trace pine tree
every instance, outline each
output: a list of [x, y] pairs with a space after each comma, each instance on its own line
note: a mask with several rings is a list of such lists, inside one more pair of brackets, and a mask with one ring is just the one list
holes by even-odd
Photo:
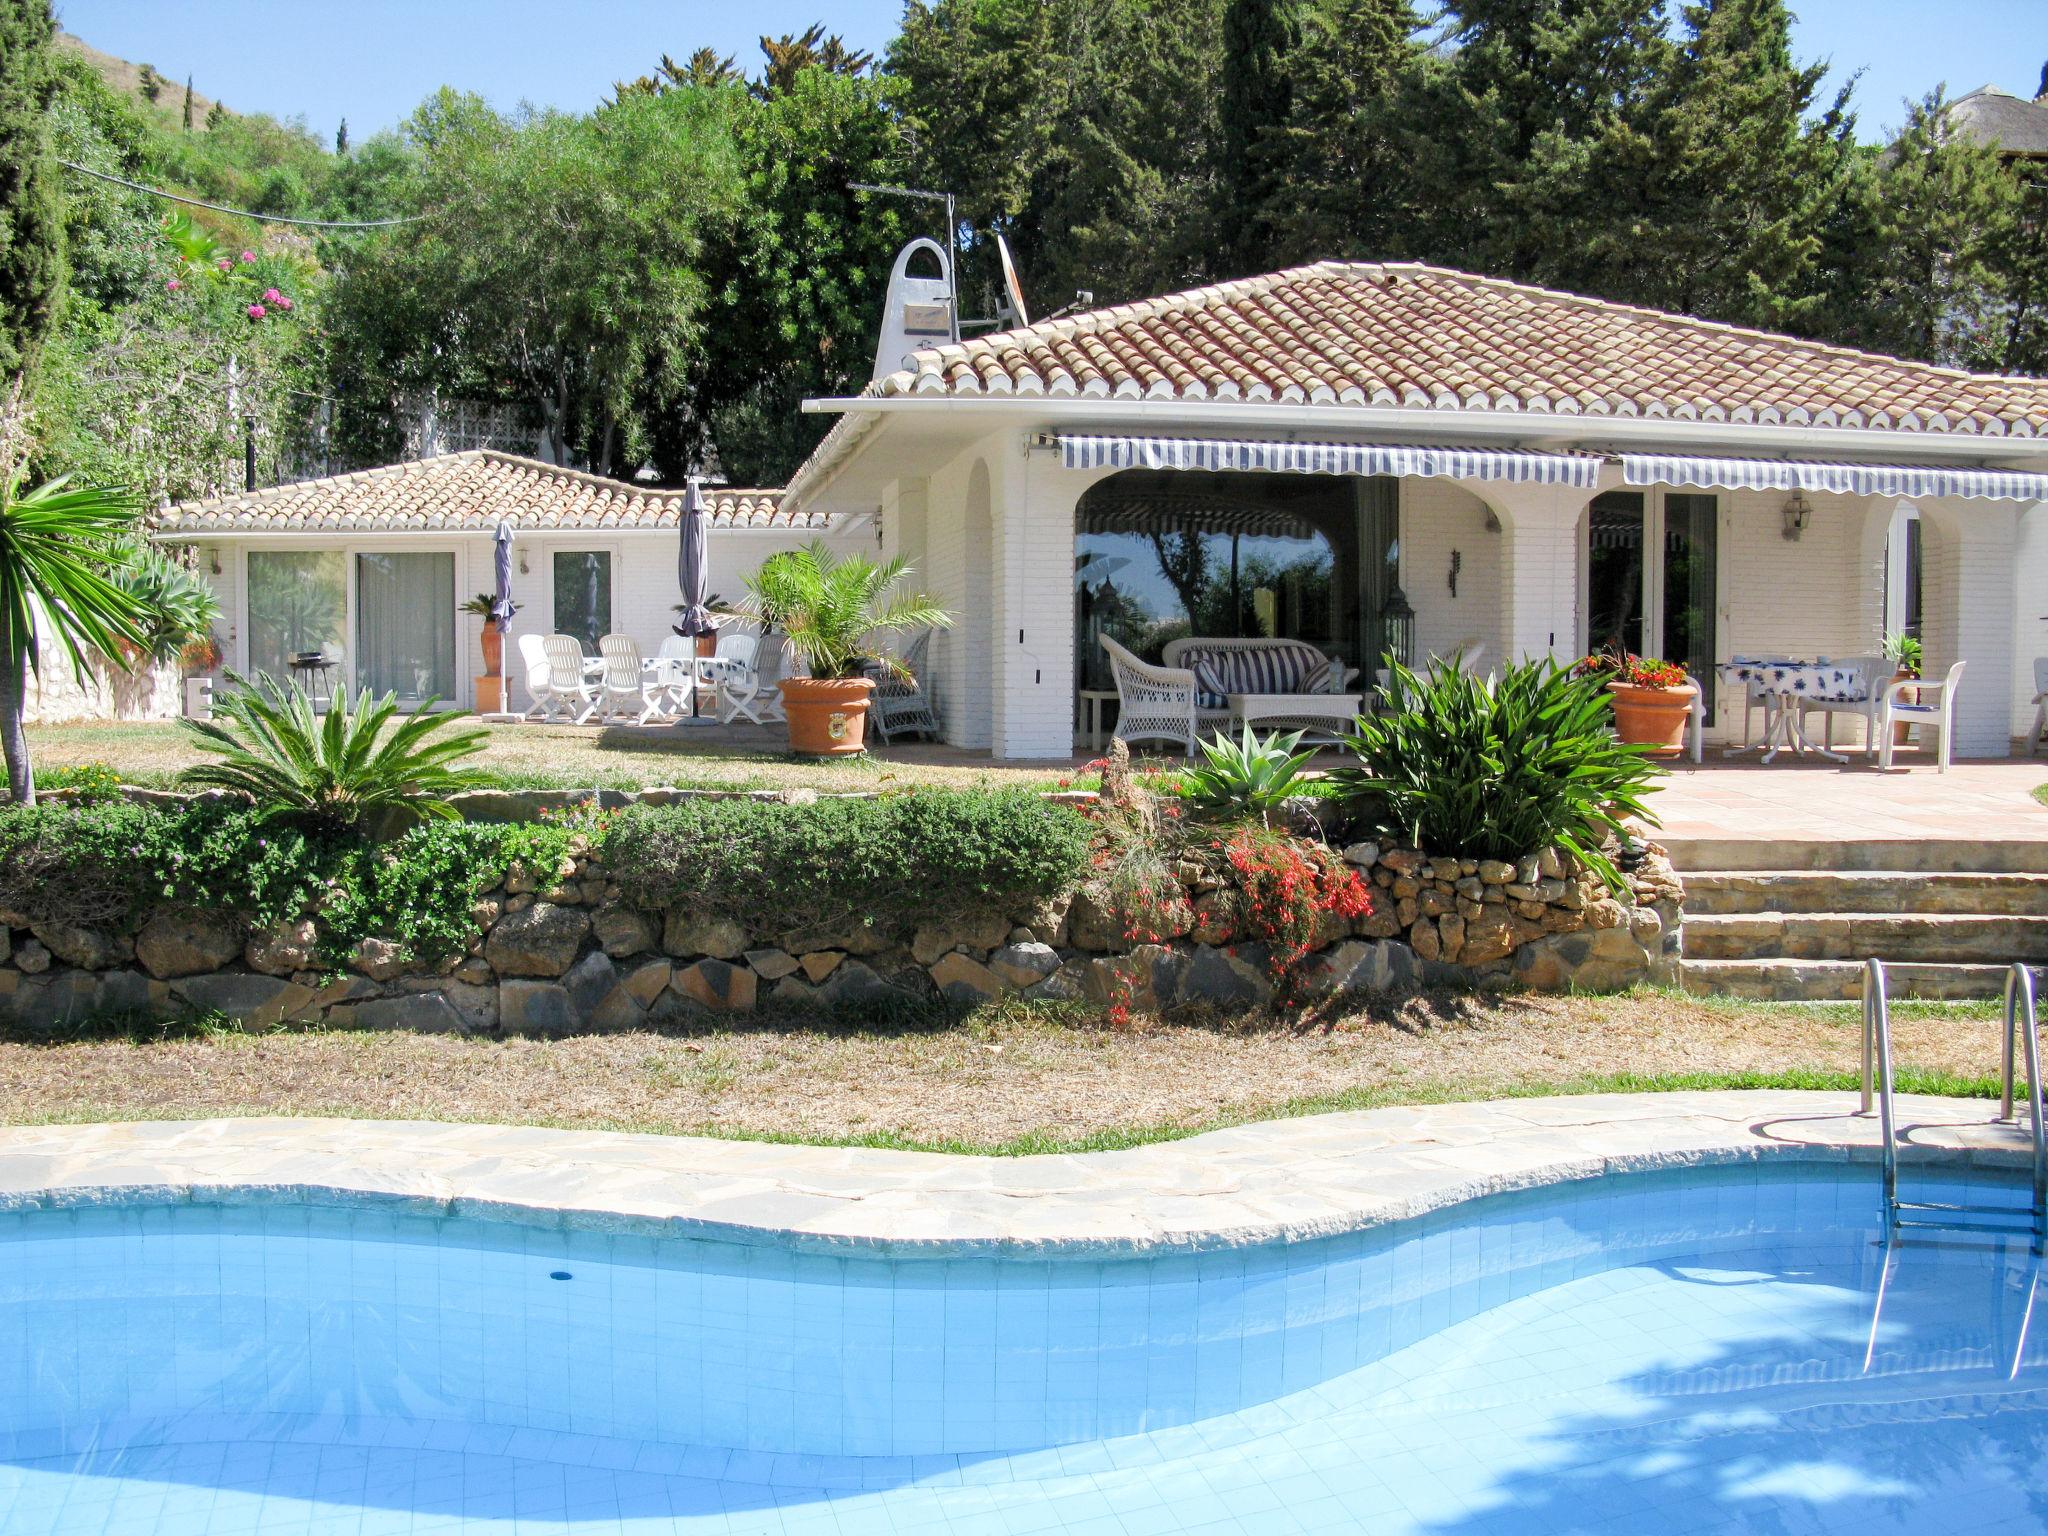
[[212, 131], [219, 127], [227, 115], [227, 111], [222, 103], [217, 100], [210, 105], [206, 118], [206, 127], [208, 131]]
[[153, 105], [159, 100], [164, 80], [151, 65], [144, 63], [139, 68], [139, 88], [145, 99]]
[[193, 125], [193, 78], [189, 75], [185, 84], [181, 118], [183, 132], [191, 133]]
[[1221, 227], [1231, 231], [1227, 273], [1234, 276], [1267, 269], [1273, 253], [1273, 163], [1278, 147], [1276, 141], [1294, 118], [1294, 77], [1304, 39], [1304, 10], [1301, 0], [1230, 0], [1223, 14], [1223, 59], [1220, 82], [1219, 124]]
[[348, 126], [345, 117], [340, 120], [335, 139], [335, 153], [337, 157], [344, 157], [348, 154], [349, 144]]
[[50, 0], [0, 0], [0, 381], [31, 366], [53, 321], [64, 277], [63, 204], [57, 169], [48, 144], [46, 112], [55, 89], [51, 50], [55, 26]]

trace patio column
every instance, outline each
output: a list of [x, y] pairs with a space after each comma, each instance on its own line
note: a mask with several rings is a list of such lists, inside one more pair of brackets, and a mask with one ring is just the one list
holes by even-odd
[[1957, 659], [1968, 663], [1956, 702], [1954, 751], [1957, 756], [2004, 757], [2010, 754], [2016, 598], [2015, 557], [2019, 503], [1986, 499], [1928, 498], [1916, 501], [1922, 520], [1924, 676], [1938, 680]]
[[[993, 462], [993, 543], [989, 556], [993, 576], [992, 677], [992, 749], [996, 759], [1067, 759], [1074, 746], [1074, 512], [1081, 491], [1100, 475], [1062, 469], [1050, 455], [1012, 453]], [[963, 615], [964, 622], [990, 623], [988, 616]]]
[[1592, 493], [1572, 486], [1483, 482], [1470, 486], [1498, 515], [1503, 525], [1501, 583], [1503, 661], [1512, 662], [1543, 656], [1571, 657], [1577, 647], [1577, 535], [1579, 520]]

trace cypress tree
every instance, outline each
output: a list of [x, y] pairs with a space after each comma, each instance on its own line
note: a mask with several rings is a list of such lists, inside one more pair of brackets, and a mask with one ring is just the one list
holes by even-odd
[[345, 117], [340, 120], [335, 141], [335, 155], [340, 156], [346, 156], [348, 152], [349, 140], [347, 123]]
[[31, 366], [58, 304], [64, 275], [63, 206], [57, 170], [47, 140], [46, 111], [56, 87], [50, 49], [56, 28], [49, 0], [0, 0], [0, 380]]
[[189, 74], [185, 85], [182, 109], [182, 132], [189, 133], [193, 130], [193, 80]]
[[1264, 270], [1270, 263], [1276, 242], [1272, 219], [1276, 141], [1294, 117], [1294, 75], [1305, 35], [1302, 0], [1229, 0], [1223, 19], [1223, 52], [1219, 104], [1220, 189], [1223, 195], [1222, 226], [1233, 231], [1229, 264], [1234, 275]]

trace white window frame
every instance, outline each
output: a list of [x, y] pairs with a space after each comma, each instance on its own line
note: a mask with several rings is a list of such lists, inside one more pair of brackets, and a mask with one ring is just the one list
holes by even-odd
[[615, 540], [599, 538], [558, 538], [540, 542], [539, 559], [544, 562], [541, 575], [546, 596], [547, 634], [562, 633], [555, 610], [554, 560], [558, 554], [603, 553], [610, 558], [610, 600], [613, 631], [620, 632], [622, 623], [621, 600], [623, 561], [621, 544]]

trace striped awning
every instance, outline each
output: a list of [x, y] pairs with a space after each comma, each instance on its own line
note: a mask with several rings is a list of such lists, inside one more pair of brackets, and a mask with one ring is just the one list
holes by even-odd
[[1955, 466], [1867, 464], [1621, 453], [1624, 483], [1642, 486], [1659, 484], [1711, 488], [1818, 492], [1909, 497], [1952, 497], [2030, 501], [2048, 500], [2048, 474]]
[[1060, 434], [1057, 438], [1064, 467], [1290, 473], [1371, 476], [1411, 476], [1567, 485], [1595, 489], [1603, 458], [1588, 454], [1404, 444], [1351, 444]]

